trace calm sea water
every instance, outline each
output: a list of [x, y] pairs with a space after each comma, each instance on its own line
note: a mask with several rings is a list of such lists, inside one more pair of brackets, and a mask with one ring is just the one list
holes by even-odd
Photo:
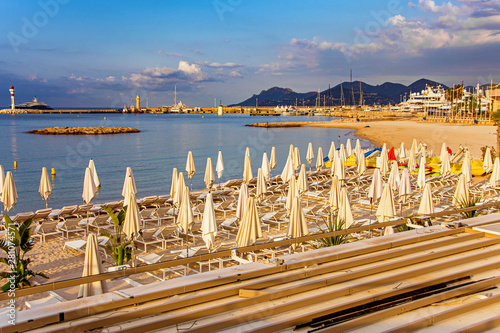
[[[49, 207], [56, 209], [66, 205], [83, 204], [82, 196], [84, 173], [90, 158], [94, 160], [101, 183], [101, 188], [93, 203], [98, 204], [120, 199], [126, 167], [132, 167], [138, 191], [137, 197], [152, 195], [169, 194], [173, 167], [184, 172], [187, 185], [189, 181], [184, 170], [188, 151], [192, 151], [197, 172], [193, 179], [193, 190], [204, 189], [204, 174], [207, 158], [211, 157], [215, 169], [218, 151], [222, 151], [225, 167], [221, 182], [242, 177], [245, 148], [250, 147], [254, 177], [261, 165], [263, 152], [270, 154], [272, 146], [276, 148], [278, 166], [272, 174], [281, 173], [291, 143], [300, 149], [302, 162], [306, 164], [305, 157], [308, 143], [312, 142], [316, 156], [319, 145], [323, 148], [323, 154], [327, 155], [331, 140], [338, 146], [349, 138], [355, 139], [354, 130], [304, 127], [266, 129], [243, 126], [254, 122], [297, 121], [311, 120], [318, 121], [332, 119], [324, 117], [254, 117], [238, 114], [226, 114], [222, 117], [210, 114], [187, 114], [183, 115], [165, 114], [49, 114], [43, 115], [0, 115], [0, 162], [6, 172], [12, 170], [19, 198], [14, 213], [45, 208], [45, 203], [38, 193], [42, 167], [55, 168], [57, 175], [52, 178], [53, 191], [49, 200]], [[50, 136], [27, 134], [28, 130], [53, 126], [124, 126], [138, 128], [142, 133], [93, 136]], [[362, 149], [370, 147], [370, 142], [361, 140]], [[17, 169], [12, 168], [15, 160], [18, 164]]]

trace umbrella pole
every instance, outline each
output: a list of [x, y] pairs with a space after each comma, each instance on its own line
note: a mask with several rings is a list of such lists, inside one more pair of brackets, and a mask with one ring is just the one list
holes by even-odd
[[372, 219], [371, 221], [372, 211], [372, 206], [373, 200], [374, 199], [370, 198], [370, 209], [369, 224], [369, 235], [371, 239], [371, 225]]
[[48, 201], [49, 200], [45, 199], [46, 205], [46, 210], [48, 207]]
[[135, 268], [136, 267], [135, 262], [135, 255], [134, 251], [135, 243], [133, 237], [132, 238], [132, 243], [131, 258], [132, 268]]
[[191, 186], [191, 192], [192, 190], [192, 177], [190, 178]]

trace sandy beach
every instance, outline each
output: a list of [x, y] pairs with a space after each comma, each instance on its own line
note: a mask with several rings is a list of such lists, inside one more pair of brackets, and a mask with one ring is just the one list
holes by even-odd
[[371, 141], [374, 145], [379, 146], [386, 142], [388, 148], [393, 147], [399, 147], [402, 141], [408, 149], [411, 145], [414, 138], [420, 143], [426, 143], [427, 147], [435, 152], [439, 152], [444, 141], [451, 148], [453, 152], [456, 152], [460, 145], [468, 147], [472, 155], [479, 157], [481, 156], [481, 147], [488, 146], [496, 147], [496, 126], [480, 125], [471, 125], [431, 122], [408, 120], [367, 121], [358, 122], [345, 119], [319, 123], [304, 123], [305, 126], [319, 127], [348, 128], [356, 129], [356, 135]]

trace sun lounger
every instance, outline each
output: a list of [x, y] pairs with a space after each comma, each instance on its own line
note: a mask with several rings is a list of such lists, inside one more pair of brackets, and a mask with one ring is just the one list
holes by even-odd
[[62, 221], [66, 218], [72, 215], [77, 210], [78, 206], [77, 205], [74, 205], [70, 206], [66, 206], [62, 208], [57, 212], [52, 212], [54, 213], [48, 216], [53, 220], [57, 220]]
[[158, 198], [157, 196], [149, 196], [142, 198], [139, 203], [140, 206], [145, 208], [149, 208], [155, 206], [154, 204]]
[[112, 227], [114, 226], [109, 223], [109, 217], [106, 213], [106, 215], [102, 214], [104, 215], [99, 215], [97, 216], [89, 222], [87, 224], [87, 231], [89, 231], [91, 227], [92, 228], [97, 229], [97, 232], [99, 235], [102, 229], [107, 229]]
[[261, 219], [264, 223], [272, 225], [276, 225], [278, 226], [278, 230], [280, 230], [282, 224], [287, 224], [289, 220], [285, 220], [286, 216], [286, 212], [277, 212], [277, 213], [268, 218], [268, 217], [265, 216]]
[[[85, 240], [75, 240], [71, 241], [66, 241], [63, 247], [63, 251], [64, 249], [68, 248], [81, 252], [85, 254], [87, 241]], [[105, 247], [106, 243], [110, 240], [106, 237], [101, 236], [97, 237], [97, 238], [99, 249], [103, 254], [106, 259], [108, 256], [105, 250]]]
[[37, 210], [32, 218], [34, 222], [38, 222], [39, 223], [48, 220], [49, 215], [51, 214], [52, 210], [51, 208], [46, 208], [48, 209], [43, 209]]
[[16, 224], [20, 224], [31, 218], [36, 214], [32, 212], [28, 212], [26, 213], [19, 213], [15, 215], [15, 216], [11, 218], [11, 221]]
[[177, 236], [176, 233], [177, 227], [175, 226], [167, 226], [159, 229], [159, 232], [154, 236], [158, 239], [161, 240], [162, 244], [162, 248], [165, 249], [168, 243], [180, 242], [180, 246], [184, 245], [183, 244], [183, 239]]
[[66, 219], [62, 222], [58, 223], [57, 228], [63, 232], [63, 237], [64, 235], [64, 231], [66, 234], [66, 238], [69, 238], [69, 233], [72, 232], [78, 232], [83, 231], [84, 235], [86, 235], [86, 228], [83, 228], [80, 224], [83, 218], [79, 217], [74, 217], [72, 218], [68, 218]]
[[59, 222], [55, 221], [46, 221], [36, 227], [33, 234], [31, 235], [34, 237], [39, 237], [40, 241], [44, 242], [46, 241], [46, 237], [50, 235], [61, 235], [61, 238], [63, 238], [63, 231], [59, 230], [58, 230], [57, 226]]
[[162, 206], [158, 208], [153, 212], [153, 216], [157, 218], [158, 220], [158, 225], [160, 225], [165, 221], [172, 220], [170, 221], [175, 222], [175, 216], [171, 214], [170, 213], [170, 208], [166, 206]]
[[153, 208], [147, 208], [140, 211], [139, 214], [142, 221], [142, 225], [144, 229], [146, 223], [149, 222], [156, 222], [158, 225], [158, 218], [157, 218], [153, 216], [153, 212], [157, 209]]
[[[155, 253], [151, 253], [143, 255], [137, 256], [138, 260], [146, 264], [154, 264], [160, 262], [175, 260], [180, 254], [180, 252], [173, 252], [169, 253], [164, 253], [160, 255]], [[163, 277], [161, 280], [165, 281], [166, 274], [170, 272], [183, 276], [187, 275], [189, 269], [187, 265], [185, 266], [178, 266], [166, 268], [162, 268], [159, 270], [163, 272]], [[156, 276], [150, 272], [146, 273], [155, 278], [160, 279]]]
[[215, 209], [216, 212], [222, 212], [224, 216], [224, 218], [226, 217], [226, 213], [232, 212], [236, 212], [235, 201], [231, 201], [227, 200], [219, 204]]
[[136, 241], [139, 245], [140, 244], [144, 245], [144, 251], [147, 252], [147, 246], [149, 245], [153, 245], [162, 243], [161, 239], [156, 238], [156, 236], [159, 231], [159, 229], [146, 229], [141, 231], [143, 232], [137, 237]]

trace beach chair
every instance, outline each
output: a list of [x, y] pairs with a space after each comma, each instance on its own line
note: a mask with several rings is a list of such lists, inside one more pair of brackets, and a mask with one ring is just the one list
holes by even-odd
[[[69, 248], [78, 251], [85, 254], [87, 241], [79, 239], [79, 240], [66, 241], [63, 247], [63, 251], [67, 248]], [[109, 240], [107, 237], [99, 236], [97, 238], [99, 249], [103, 254], [106, 259], [108, 256], [105, 250], [105, 246]]]
[[66, 238], [69, 238], [69, 233], [71, 232], [73, 233], [83, 231], [84, 235], [86, 235], [86, 228], [83, 228], [80, 224], [83, 218], [79, 217], [74, 217], [72, 218], [68, 218], [66, 219], [62, 222], [58, 223], [57, 228], [63, 232], [63, 239], [64, 237], [64, 231], [66, 234]]
[[102, 214], [104, 215], [99, 215], [94, 218], [94, 219], [87, 223], [87, 231], [89, 231], [91, 227], [92, 228], [96, 229], [98, 234], [100, 234], [101, 230], [104, 229], [112, 228], [114, 226], [109, 223], [109, 217], [110, 216]]
[[62, 221], [66, 218], [72, 216], [75, 211], [77, 210], [78, 206], [79, 205], [74, 205], [70, 206], [65, 206], [59, 210], [59, 212], [52, 214], [54, 215], [49, 215], [53, 221], [54, 220]]
[[158, 233], [154, 236], [162, 242], [162, 248], [165, 249], [167, 245], [167, 243], [171, 243], [180, 242], [180, 246], [184, 245], [183, 244], [183, 239], [179, 237], [176, 235], [176, 231], [177, 227], [172, 225], [173, 226], [168, 226], [160, 228]]
[[22, 223], [29, 219], [34, 217], [35, 213], [31, 212], [26, 212], [28, 213], [20, 213], [16, 214], [12, 219], [11, 217], [11, 221], [17, 225]]
[[166, 206], [161, 206], [155, 210], [153, 214], [158, 220], [158, 225], [161, 225], [164, 221], [168, 221], [170, 220], [173, 222], [175, 222], [175, 216], [171, 214], [170, 213], [170, 207]]
[[216, 213], [217, 212], [222, 212], [224, 216], [225, 219], [226, 217], [226, 213], [235, 212], [236, 212], [235, 201], [231, 201], [227, 200], [222, 202], [215, 208]]
[[[226, 263], [232, 262], [236, 262], [232, 257], [232, 255], [229, 256], [219, 257], [211, 259], [204, 261], [198, 262], [199, 266], [199, 270], [200, 274], [203, 270], [204, 265], [208, 268], [208, 272], [212, 270], [214, 266], [218, 268], [219, 269], [223, 268]], [[211, 252], [214, 253], [226, 251], [233, 249], [236, 245], [235, 241], [231, 242], [222, 243], [216, 248]]]
[[157, 224], [159, 223], [157, 218], [153, 216], [153, 212], [157, 209], [153, 208], [148, 208], [141, 210], [139, 213], [141, 219], [143, 228], [144, 228], [146, 223], [149, 222], [156, 222]]
[[[159, 262], [163, 262], [175, 260], [180, 254], [180, 252], [171, 252], [169, 253], [165, 253], [161, 254], [151, 253], [137, 256], [138, 260], [146, 264], [154, 264]], [[167, 273], [173, 273], [177, 274], [181, 276], [187, 276], [189, 269], [187, 265], [180, 265], [178, 266], [158, 269], [162, 272], [163, 276], [161, 279], [156, 276], [150, 272], [145, 272], [149, 275], [159, 280], [164, 281]]]
[[59, 230], [57, 226], [59, 222], [57, 221], [46, 221], [36, 227], [33, 234], [32, 235], [33, 237], [37, 237], [41, 240], [39, 241], [45, 242], [47, 236], [54, 235], [57, 237], [57, 235], [61, 235], [61, 238], [63, 238], [63, 231]]
[[158, 198], [157, 196], [148, 196], [143, 198], [142, 198], [139, 203], [140, 206], [144, 208], [150, 208], [156, 205], [154, 204]]
[[147, 246], [149, 245], [153, 245], [162, 243], [162, 240], [156, 237], [159, 231], [159, 229], [146, 229], [141, 231], [136, 240], [136, 243], [144, 245], [144, 251], [147, 252]]
[[84, 204], [77, 207], [77, 208], [72, 214], [78, 217], [82, 217], [83, 218], [88, 216], [90, 210], [93, 208], [93, 204], [91, 203], [87, 204]]
[[263, 216], [261, 220], [262, 222], [267, 224], [270, 225], [276, 225], [278, 226], [278, 230], [280, 230], [282, 224], [288, 224], [288, 220], [285, 220], [287, 213], [285, 212], [275, 212], [277, 213], [271, 216]]
[[51, 215], [52, 209], [50, 208], [45, 209], [37, 210], [32, 218], [34, 222], [40, 223], [44, 221], [48, 220], [50, 213]]

